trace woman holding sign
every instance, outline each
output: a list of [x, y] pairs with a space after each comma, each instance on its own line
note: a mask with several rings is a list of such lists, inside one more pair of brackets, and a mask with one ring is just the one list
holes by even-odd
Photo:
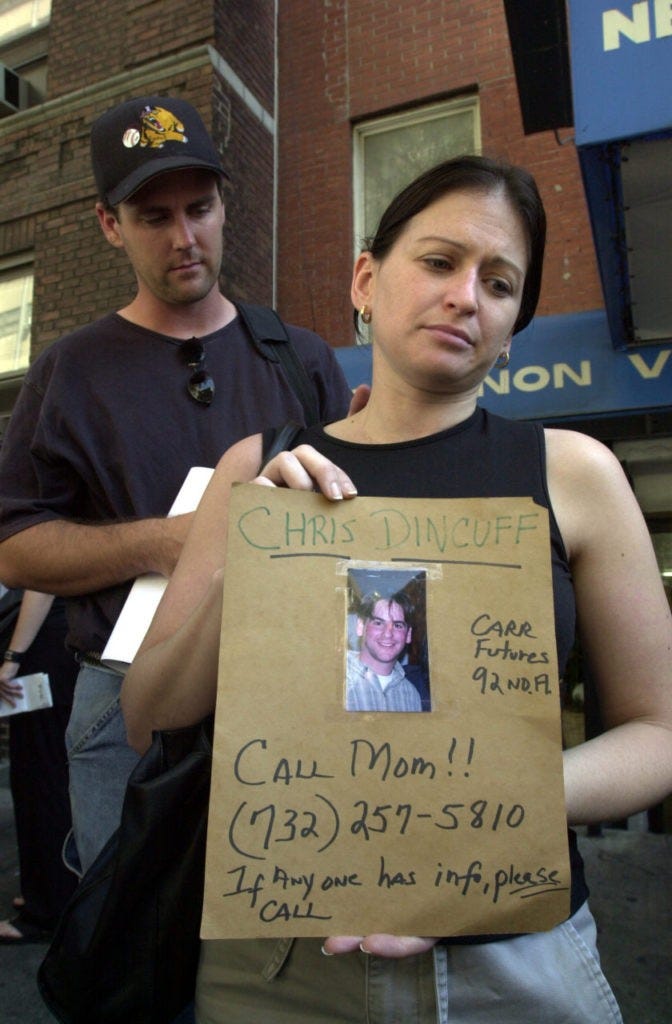
[[[332, 500], [366, 495], [431, 498], [529, 496], [549, 510], [556, 637], [561, 676], [574, 640], [575, 612], [598, 688], [606, 732], [564, 754], [567, 819], [570, 825], [620, 819], [661, 800], [672, 789], [672, 637], [670, 615], [645, 523], [616, 458], [596, 440], [573, 432], [504, 420], [477, 407], [478, 388], [494, 365], [507, 365], [513, 335], [532, 320], [540, 291], [546, 220], [536, 184], [526, 171], [470, 155], [446, 162], [421, 175], [393, 200], [354, 266], [351, 297], [358, 316], [372, 328], [374, 381], [368, 406], [344, 421], [300, 432], [297, 450], [277, 457], [265, 468], [261, 483], [320, 490]], [[594, 925], [574, 839], [570, 918], [549, 932], [518, 936], [445, 939], [372, 935], [288, 941], [203, 942], [196, 1017], [204, 1023], [262, 1020], [269, 1022], [441, 1021], [477, 1024], [616, 1022], [622, 1018], [597, 961]], [[261, 460], [261, 438], [243, 440], [225, 455], [199, 508], [188, 542], [146, 640], [124, 683], [123, 702], [130, 740], [140, 751], [149, 745], [152, 730], [196, 722], [214, 707], [227, 499], [232, 482], [255, 479]]]

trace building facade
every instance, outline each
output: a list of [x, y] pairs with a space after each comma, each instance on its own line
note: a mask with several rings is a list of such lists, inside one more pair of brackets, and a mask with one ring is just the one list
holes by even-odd
[[[88, 135], [92, 119], [109, 106], [134, 94], [179, 93], [197, 105], [211, 129], [232, 179], [227, 201], [223, 287], [230, 296], [274, 303], [285, 318], [313, 328], [335, 346], [353, 384], [368, 374], [369, 349], [355, 344], [349, 295], [352, 261], [388, 199], [422, 168], [462, 150], [500, 156], [530, 168], [538, 181], [549, 216], [548, 249], [538, 318], [515, 340], [510, 368], [493, 373], [484, 386], [483, 403], [505, 414], [578, 427], [614, 445], [627, 467], [654, 536], [663, 572], [672, 572], [672, 346], [664, 328], [655, 337], [616, 339], [605, 301], [605, 278], [598, 235], [582, 155], [585, 123], [528, 131], [512, 44], [515, 27], [503, 0], [217, 0], [126, 0], [114, 5], [85, 0], [0, 0], [0, 61], [5, 82], [0, 105], [0, 414], [7, 418], [27, 363], [61, 334], [128, 301], [133, 282], [126, 260], [102, 240], [94, 214], [95, 190], [89, 164]], [[665, 57], [672, 44], [672, 8], [659, 0], [633, 4], [618, 0], [558, 0], [535, 0], [522, 23], [529, 26], [582, 14], [569, 53], [594, 30], [607, 59], [621, 59], [645, 45]], [[558, 86], [551, 57], [539, 45], [521, 58], [535, 67], [534, 97], [547, 94], [550, 108]], [[591, 55], [583, 52], [581, 69], [590, 84]], [[664, 179], [669, 151], [654, 153]], [[668, 88], [658, 126], [663, 132], [670, 102]], [[640, 111], [649, 107], [646, 89], [636, 102]]]

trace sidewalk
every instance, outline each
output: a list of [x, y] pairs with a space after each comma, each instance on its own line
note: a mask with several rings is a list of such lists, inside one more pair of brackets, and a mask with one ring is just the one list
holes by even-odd
[[[620, 1003], [625, 1024], [670, 1024], [672, 1017], [672, 836], [630, 831], [606, 830], [601, 838], [581, 837], [580, 843], [591, 891], [591, 905], [597, 921], [603, 967]], [[0, 947], [0, 1021], [4, 1024], [53, 1024], [54, 1019], [44, 1006], [37, 990], [35, 976], [46, 947], [37, 944], [13, 948]], [[16, 850], [10, 792], [8, 786], [6, 765], [0, 765], [0, 917], [10, 916], [11, 899], [18, 891]], [[92, 1008], [91, 1024], [95, 1024], [95, 1008]]]
[[[38, 944], [14, 947], [0, 946], [0, 1021], [4, 1024], [53, 1024], [54, 1019], [43, 1004], [38, 992], [35, 979], [37, 968], [47, 948]], [[8, 780], [8, 766], [0, 763], [0, 919], [12, 916], [11, 898], [18, 894], [18, 869], [11, 797]]]

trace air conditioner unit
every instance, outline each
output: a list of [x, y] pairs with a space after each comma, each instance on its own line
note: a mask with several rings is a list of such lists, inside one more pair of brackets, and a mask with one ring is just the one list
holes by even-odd
[[17, 112], [28, 107], [29, 101], [29, 83], [10, 68], [0, 62], [0, 116]]

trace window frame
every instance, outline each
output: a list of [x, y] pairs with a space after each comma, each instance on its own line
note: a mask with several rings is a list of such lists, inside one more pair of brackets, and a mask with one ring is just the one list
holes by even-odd
[[[4, 3], [0, 2], [0, 46], [10, 43], [43, 27], [50, 22], [52, 5], [51, 0], [13, 0], [4, 0]], [[13, 30], [3, 32], [2, 25], [3, 15], [10, 13], [14, 9], [22, 6], [31, 7], [30, 21]], [[48, 11], [45, 15], [39, 16], [39, 9], [46, 1], [48, 5]]]
[[[20, 366], [4, 369], [0, 361], [0, 380], [13, 379], [18, 377], [22, 378], [29, 369], [32, 349], [32, 336], [35, 274], [34, 269], [34, 257], [32, 253], [23, 253], [18, 255], [0, 259], [0, 283], [18, 271], [18, 276], [31, 279], [32, 285], [30, 307], [30, 319], [28, 327], [28, 345], [26, 362]], [[17, 342], [21, 339], [22, 332], [22, 325], [25, 314], [25, 303], [22, 303], [19, 319], [19, 330]]]
[[[397, 130], [404, 127], [462, 114], [466, 111], [471, 111], [473, 116], [473, 154], [480, 154], [482, 150], [480, 108], [478, 92], [471, 92], [459, 96], [418, 106], [401, 111], [361, 121], [353, 126], [353, 234], [355, 259], [359, 253], [362, 240], [365, 236], [364, 205], [366, 173], [365, 160], [365, 149], [366, 139], [374, 135]], [[412, 172], [409, 181], [416, 175]], [[447, 150], [446, 158], [452, 154]], [[388, 201], [394, 197], [390, 194]]]

